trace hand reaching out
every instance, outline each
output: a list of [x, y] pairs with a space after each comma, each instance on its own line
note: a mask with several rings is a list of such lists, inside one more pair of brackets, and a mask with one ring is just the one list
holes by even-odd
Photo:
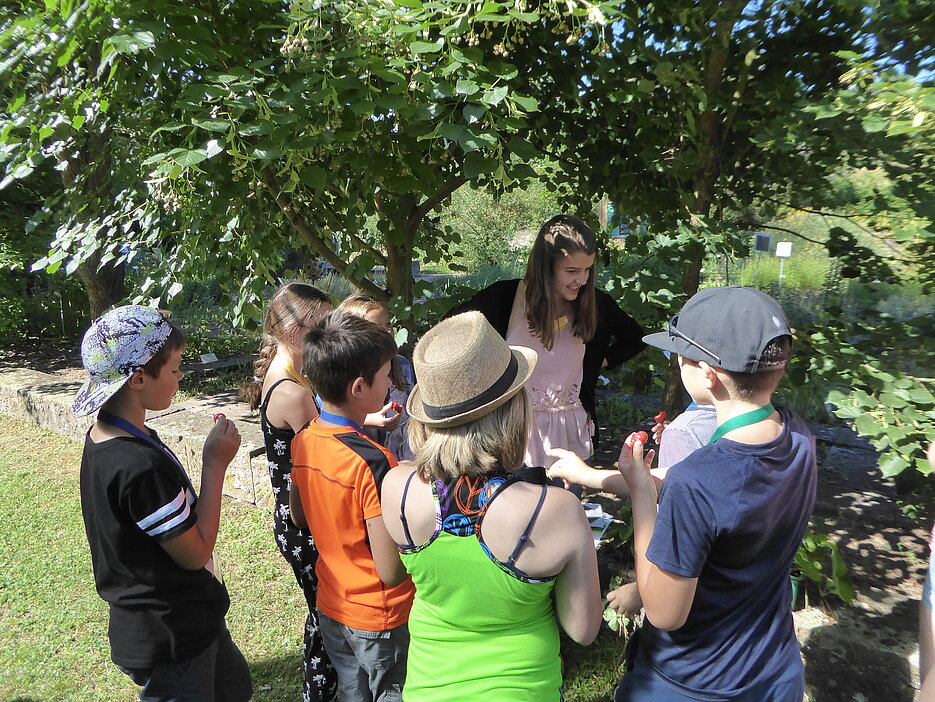
[[609, 607], [622, 615], [632, 619], [639, 614], [643, 606], [642, 600], [636, 582], [632, 582], [623, 585], [618, 588], [607, 593], [607, 599]]
[[588, 484], [587, 477], [594, 469], [586, 465], [583, 460], [573, 452], [562, 448], [553, 448], [546, 451], [547, 455], [558, 458], [547, 471], [548, 478], [554, 477], [562, 479], [566, 490], [573, 484]]

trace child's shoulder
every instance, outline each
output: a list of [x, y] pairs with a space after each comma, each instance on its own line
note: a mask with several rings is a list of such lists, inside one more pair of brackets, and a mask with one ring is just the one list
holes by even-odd
[[391, 451], [364, 434], [351, 428], [339, 428], [323, 427], [312, 422], [297, 434], [293, 442], [294, 452], [300, 455], [293, 458], [299, 459], [302, 452], [314, 453], [317, 461], [323, 465], [327, 464], [331, 468], [337, 466], [368, 465], [382, 473], [397, 465], [397, 460]]

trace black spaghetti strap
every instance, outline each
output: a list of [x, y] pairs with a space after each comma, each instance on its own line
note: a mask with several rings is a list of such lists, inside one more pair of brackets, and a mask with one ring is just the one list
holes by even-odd
[[271, 385], [266, 394], [264, 398], [261, 406], [265, 409], [268, 404], [269, 398], [274, 389], [280, 385], [281, 383], [286, 381], [295, 383], [299, 384], [297, 381], [290, 377], [285, 377], [278, 380]]
[[408, 523], [404, 513], [406, 499], [412, 478], [416, 475], [416, 471], [413, 471], [408, 477], [405, 483], [401, 498], [399, 518], [404, 531], [405, 536], [407, 540], [407, 547], [414, 549], [415, 545], [408, 527]]
[[526, 542], [529, 534], [538, 516], [545, 498], [548, 485], [542, 485], [540, 495], [534, 511], [525, 529], [519, 538], [513, 551], [505, 564], [508, 568], [513, 568], [516, 559], [520, 553]]

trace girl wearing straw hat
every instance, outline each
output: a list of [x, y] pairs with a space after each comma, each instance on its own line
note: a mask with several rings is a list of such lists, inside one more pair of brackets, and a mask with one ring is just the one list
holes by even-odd
[[527, 384], [533, 411], [533, 420], [524, 459], [525, 465], [549, 467], [556, 459], [548, 454], [549, 449], [558, 447], [570, 450], [583, 459], [591, 457], [597, 437], [595, 387], [602, 368], [612, 368], [633, 357], [644, 348], [642, 329], [608, 294], [594, 288], [597, 242], [591, 229], [578, 218], [570, 215], [557, 215], [542, 225], [532, 246], [524, 279], [497, 282], [481, 291], [448, 315], [478, 309], [509, 344], [531, 347], [539, 354], [538, 366]]
[[417, 590], [408, 625], [411, 639], [403, 700], [422, 702], [458, 699], [481, 699], [486, 701], [560, 701], [561, 673], [557, 619], [568, 635], [582, 645], [593, 641], [601, 622], [601, 600], [593, 537], [579, 502], [563, 489], [521, 481], [511, 472], [521, 466], [532, 413], [524, 385], [536, 368], [537, 354], [529, 348], [509, 347], [478, 311], [443, 320], [420, 340], [412, 356], [418, 381], [408, 400], [410, 442], [417, 455], [414, 462], [404, 462], [385, 476], [381, 496], [384, 520]]

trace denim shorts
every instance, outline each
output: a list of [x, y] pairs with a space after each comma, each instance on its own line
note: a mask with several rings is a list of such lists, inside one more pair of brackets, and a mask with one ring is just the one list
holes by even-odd
[[922, 597], [922, 602], [929, 611], [935, 611], [935, 550], [930, 555], [928, 572], [925, 580]]

